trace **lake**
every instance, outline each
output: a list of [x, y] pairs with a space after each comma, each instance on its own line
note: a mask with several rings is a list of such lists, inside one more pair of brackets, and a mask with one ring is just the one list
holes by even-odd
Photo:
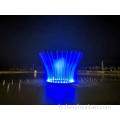
[[67, 105], [95, 105], [119, 105], [120, 103], [120, 78], [116, 76], [117, 77], [103, 76], [77, 76], [76, 81], [77, 79], [77, 83], [71, 84], [54, 84], [46, 83], [43, 74], [38, 74], [36, 78], [33, 77], [33, 74], [1, 74], [0, 77], [0, 104], [3, 105]]

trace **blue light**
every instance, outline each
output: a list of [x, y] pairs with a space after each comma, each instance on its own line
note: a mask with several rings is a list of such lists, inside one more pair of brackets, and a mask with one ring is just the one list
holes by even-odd
[[75, 81], [74, 79], [75, 71], [80, 59], [81, 59], [82, 55], [82, 53], [81, 52], [73, 51], [64, 51], [66, 52], [60, 51], [61, 52], [56, 51], [56, 53], [50, 52], [46, 51], [48, 52], [40, 52], [40, 54], [39, 54], [44, 64], [47, 75], [47, 79], [46, 81], [50, 83], [74, 83]]
[[61, 88], [57, 83], [57, 85], [55, 84], [53, 85], [51, 86], [53, 87], [47, 86], [46, 86], [43, 92], [44, 92], [43, 103], [43, 104], [48, 105], [68, 105], [66, 104], [71, 105], [75, 105], [77, 102], [77, 97], [76, 92], [77, 88], [75, 87], [71, 87], [70, 85], [64, 84], [63, 86], [63, 83]]

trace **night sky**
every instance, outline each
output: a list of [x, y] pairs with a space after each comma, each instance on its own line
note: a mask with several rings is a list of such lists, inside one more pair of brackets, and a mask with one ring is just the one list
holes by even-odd
[[107, 65], [119, 65], [120, 67], [120, 16], [0, 16], [0, 65], [22, 65], [39, 64], [40, 62], [40, 58], [38, 54], [40, 51], [47, 50], [57, 50], [55, 49], [62, 50], [79, 50], [83, 52], [83, 57], [81, 61], [81, 65], [86, 66], [96, 65], [100, 65], [101, 60], [104, 60], [106, 66]]

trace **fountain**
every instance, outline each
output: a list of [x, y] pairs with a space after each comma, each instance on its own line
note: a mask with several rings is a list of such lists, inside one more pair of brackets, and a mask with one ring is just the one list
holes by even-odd
[[76, 51], [56, 51], [55, 53], [51, 51], [46, 51], [48, 52], [40, 52], [39, 54], [43, 62], [47, 75], [47, 79], [46, 81], [50, 83], [74, 83], [75, 81], [74, 79], [76, 68], [82, 56], [82, 52]]

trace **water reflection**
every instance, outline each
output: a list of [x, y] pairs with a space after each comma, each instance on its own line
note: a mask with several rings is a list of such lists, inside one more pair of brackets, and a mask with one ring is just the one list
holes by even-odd
[[4, 86], [5, 85], [5, 81], [4, 79], [2, 85]]
[[7, 94], [9, 92], [10, 88], [10, 83], [8, 83], [7, 88]]
[[69, 104], [67, 105], [86, 104], [115, 104], [120, 103], [119, 98], [120, 82], [120, 78], [115, 77], [91, 76], [79, 76], [75, 79], [77, 79], [77, 83], [73, 84], [51, 84], [45, 83], [45, 78], [44, 80], [42, 76], [40, 79], [38, 75], [37, 79], [33, 78], [32, 79], [19, 77], [18, 79], [14, 77], [6, 79], [4, 78], [1, 79], [0, 84], [0, 88], [1, 92], [0, 97], [0, 104], [33, 104], [56, 105], [62, 105]]
[[82, 91], [79, 89], [83, 88], [87, 88], [87, 87], [91, 88], [98, 85], [98, 83], [102, 82], [101, 81], [100, 79], [98, 80], [94, 77], [79, 77], [78, 80], [79, 81], [75, 84], [46, 84], [46, 86], [44, 88], [44, 97], [43, 104], [52, 105], [59, 105], [57, 104], [63, 105], [67, 104], [69, 105], [73, 105], [73, 104], [75, 105], [79, 103], [80, 105], [81, 92], [78, 92], [78, 90]]
[[20, 80], [18, 84], [18, 92], [22, 91], [21, 90], [21, 87], [22, 81]]
[[13, 79], [11, 83], [13, 86], [14, 81], [13, 83]]
[[72, 87], [71, 87], [67, 85], [61, 86], [63, 85], [50, 85], [45, 87], [44, 96], [43, 104], [52, 105], [62, 105], [69, 104], [73, 105], [71, 104], [76, 104], [76, 88]]
[[87, 87], [91, 87], [96, 86], [102, 81], [99, 79], [94, 78], [96, 77], [90, 77], [86, 76], [88, 77], [79, 77], [78, 80], [77, 84], [73, 84], [74, 86], [81, 87], [85, 87], [83, 88]]

